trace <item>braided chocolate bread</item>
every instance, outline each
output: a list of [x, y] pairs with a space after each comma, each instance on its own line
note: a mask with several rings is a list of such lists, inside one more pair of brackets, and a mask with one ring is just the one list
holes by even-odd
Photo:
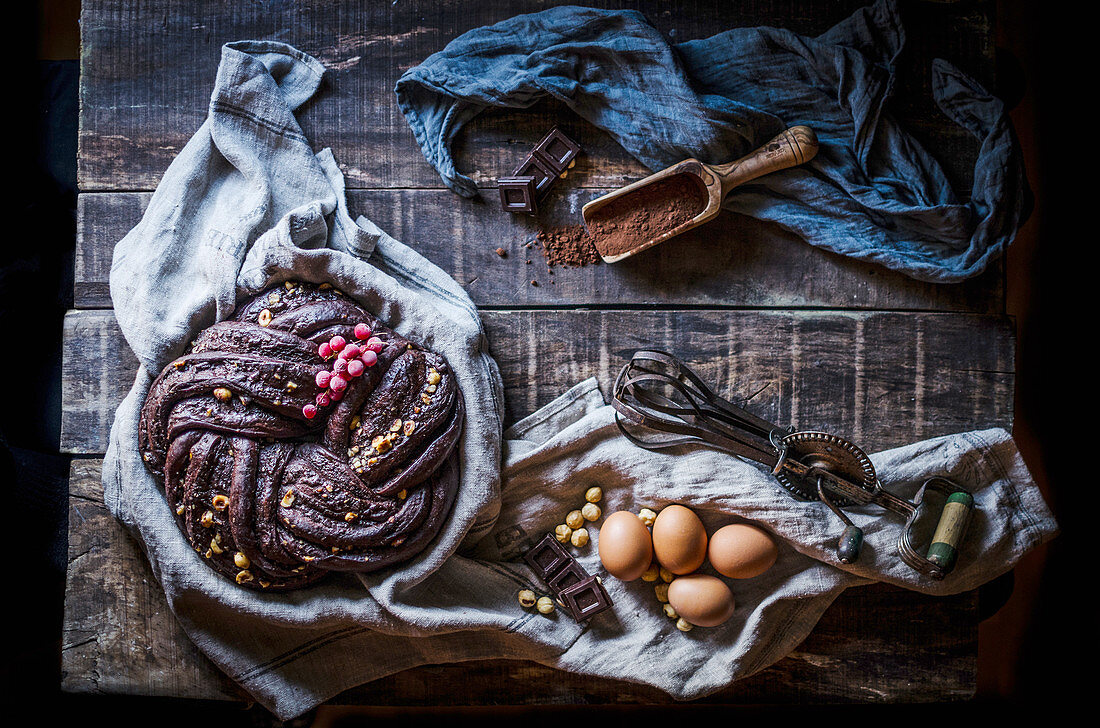
[[457, 447], [464, 420], [464, 402], [447, 360], [401, 337], [331, 286], [288, 282], [245, 301], [232, 318], [207, 328], [192, 343], [189, 353], [168, 364], [152, 384], [139, 421], [139, 444], [146, 467], [162, 486], [182, 532], [212, 568], [244, 587], [263, 590], [288, 590], [316, 582], [332, 571], [369, 572], [406, 560], [422, 550], [441, 528], [454, 500], [458, 484]]

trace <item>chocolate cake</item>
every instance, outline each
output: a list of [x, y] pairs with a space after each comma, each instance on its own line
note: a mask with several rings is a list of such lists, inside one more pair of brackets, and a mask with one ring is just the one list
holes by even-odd
[[210, 567], [243, 587], [261, 590], [287, 590], [313, 583], [334, 571], [370, 572], [412, 558], [438, 533], [454, 501], [458, 485], [457, 446], [464, 420], [463, 399], [447, 360], [392, 331], [332, 286], [287, 282], [243, 302], [234, 316], [201, 332], [186, 354], [167, 365], [150, 388], [140, 421], [139, 444], [146, 467], [162, 486], [182, 533]]

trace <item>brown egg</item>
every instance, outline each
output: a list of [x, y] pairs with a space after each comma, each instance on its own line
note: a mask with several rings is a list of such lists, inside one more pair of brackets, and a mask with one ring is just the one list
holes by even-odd
[[661, 510], [653, 524], [652, 539], [654, 552], [660, 564], [676, 575], [690, 574], [701, 566], [706, 556], [707, 546], [707, 538], [704, 526], [696, 514], [684, 506], [678, 505], [670, 505]]
[[637, 515], [628, 511], [618, 511], [606, 517], [599, 531], [598, 553], [604, 568], [612, 575], [622, 580], [629, 581], [639, 578], [650, 565], [653, 558], [653, 547], [651, 535], [648, 529]]
[[708, 560], [715, 570], [727, 577], [743, 579], [755, 577], [769, 569], [776, 561], [778, 554], [778, 548], [772, 537], [761, 528], [748, 524], [731, 524], [718, 529], [710, 538], [708, 548]]
[[691, 624], [702, 627], [712, 627], [722, 624], [731, 617], [735, 609], [735, 603], [729, 587], [721, 580], [713, 576], [702, 574], [693, 574], [676, 578], [669, 586], [668, 593], [669, 603], [681, 617]]

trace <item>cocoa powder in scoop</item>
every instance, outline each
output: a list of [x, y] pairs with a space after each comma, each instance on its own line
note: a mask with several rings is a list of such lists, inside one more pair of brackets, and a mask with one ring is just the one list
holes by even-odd
[[616, 199], [597, 210], [588, 223], [592, 243], [601, 255], [610, 256], [625, 253], [691, 220], [705, 209], [708, 201], [707, 190], [696, 176], [687, 174], [678, 174], [647, 185]]

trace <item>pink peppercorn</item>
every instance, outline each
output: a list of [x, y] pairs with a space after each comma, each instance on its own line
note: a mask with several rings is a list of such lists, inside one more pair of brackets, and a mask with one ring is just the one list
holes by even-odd
[[348, 384], [348, 380], [343, 377], [339, 374], [334, 374], [330, 380], [329, 387], [333, 394], [342, 393]]
[[329, 393], [323, 392], [316, 396], [316, 403], [318, 407], [327, 407], [330, 403], [330, 397]]
[[376, 353], [372, 350], [367, 350], [360, 355], [360, 360], [363, 364], [363, 365], [368, 367], [373, 366], [377, 363], [378, 358]]
[[339, 358], [333, 363], [333, 370], [334, 374], [341, 374], [347, 371], [347, 359]]
[[346, 341], [343, 337], [339, 336], [333, 336], [328, 343], [332, 351], [339, 352], [345, 347]]
[[338, 391], [334, 390], [330, 390], [329, 395], [332, 401], [340, 401], [344, 395], [344, 390]]
[[340, 353], [341, 357], [349, 360], [358, 356], [362, 351], [358, 345], [351, 343], [346, 345], [344, 349]]
[[312, 404], [305, 404], [302, 409], [303, 415], [308, 419], [312, 419], [316, 416], [317, 412], [317, 407]]
[[354, 334], [357, 339], [362, 340], [368, 339], [371, 335], [371, 330], [366, 323], [358, 323], [354, 329]]
[[365, 343], [365, 348], [374, 352], [380, 352], [384, 348], [384, 344], [381, 339], [376, 337], [372, 337]]
[[317, 373], [315, 380], [316, 384], [319, 388], [324, 389], [328, 387], [329, 381], [331, 376], [330, 372], [322, 370]]
[[358, 359], [351, 359], [347, 365], [347, 372], [350, 376], [355, 377], [361, 376], [364, 370], [364, 365], [362, 361]]
[[318, 348], [318, 352], [319, 356], [323, 359], [328, 359], [333, 353], [330, 345], [328, 342], [321, 343]]

